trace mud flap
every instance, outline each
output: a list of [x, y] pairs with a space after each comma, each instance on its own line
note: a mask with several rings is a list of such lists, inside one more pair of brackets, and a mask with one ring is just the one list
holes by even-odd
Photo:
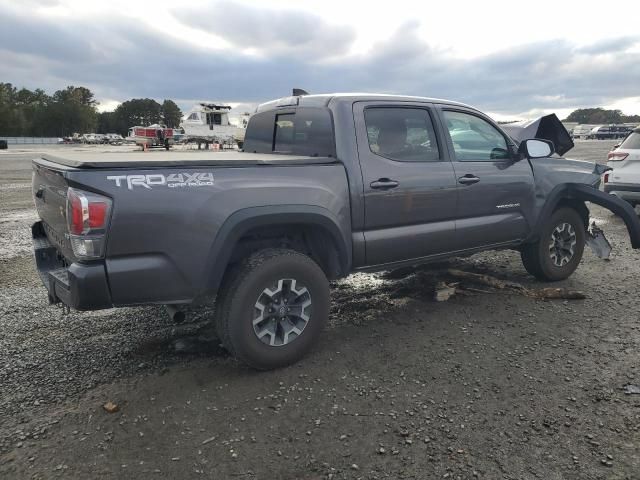
[[600, 228], [596, 226], [595, 222], [592, 222], [586, 233], [586, 242], [596, 256], [604, 260], [608, 260], [612, 249], [611, 245]]

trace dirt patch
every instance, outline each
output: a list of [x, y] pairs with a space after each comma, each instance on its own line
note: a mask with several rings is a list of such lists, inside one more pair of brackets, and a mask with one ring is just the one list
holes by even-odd
[[33, 249], [30, 233], [32, 224], [38, 219], [37, 215], [33, 209], [25, 209], [3, 214], [0, 218], [0, 259], [8, 259], [32, 253]]

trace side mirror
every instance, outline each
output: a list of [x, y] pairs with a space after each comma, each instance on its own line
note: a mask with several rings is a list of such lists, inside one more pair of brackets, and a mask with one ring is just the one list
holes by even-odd
[[550, 157], [554, 151], [554, 147], [552, 142], [546, 140], [536, 139], [528, 139], [521, 142], [519, 148], [519, 153], [520, 153], [530, 159]]

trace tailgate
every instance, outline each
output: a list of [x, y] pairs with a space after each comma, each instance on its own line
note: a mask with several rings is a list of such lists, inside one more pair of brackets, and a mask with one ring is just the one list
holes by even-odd
[[33, 161], [32, 191], [36, 209], [39, 216], [42, 220], [44, 232], [49, 240], [66, 258], [73, 259], [74, 257], [69, 240], [66, 216], [66, 203], [68, 184], [62, 171], [42, 164], [37, 161]]

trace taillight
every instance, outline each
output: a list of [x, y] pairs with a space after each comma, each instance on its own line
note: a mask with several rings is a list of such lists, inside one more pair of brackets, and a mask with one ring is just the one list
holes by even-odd
[[608, 153], [607, 161], [621, 161], [626, 159], [629, 154], [622, 152], [612, 151]]
[[603, 177], [603, 181], [604, 183], [608, 183], [609, 179], [609, 173], [607, 173], [609, 172], [605, 173]]
[[89, 203], [89, 227], [93, 229], [98, 228], [104, 228], [106, 223], [107, 215], [109, 211], [110, 206], [107, 202], [101, 201], [102, 202]]
[[69, 188], [67, 192], [67, 221], [71, 244], [75, 255], [78, 257], [99, 258], [103, 256], [104, 252], [106, 230], [108, 225], [111, 208], [111, 200], [107, 197], [97, 194]]
[[84, 219], [85, 209], [82, 203], [81, 197], [72, 189], [69, 189], [67, 195], [67, 219], [70, 233], [75, 234], [82, 234], [84, 229]]

